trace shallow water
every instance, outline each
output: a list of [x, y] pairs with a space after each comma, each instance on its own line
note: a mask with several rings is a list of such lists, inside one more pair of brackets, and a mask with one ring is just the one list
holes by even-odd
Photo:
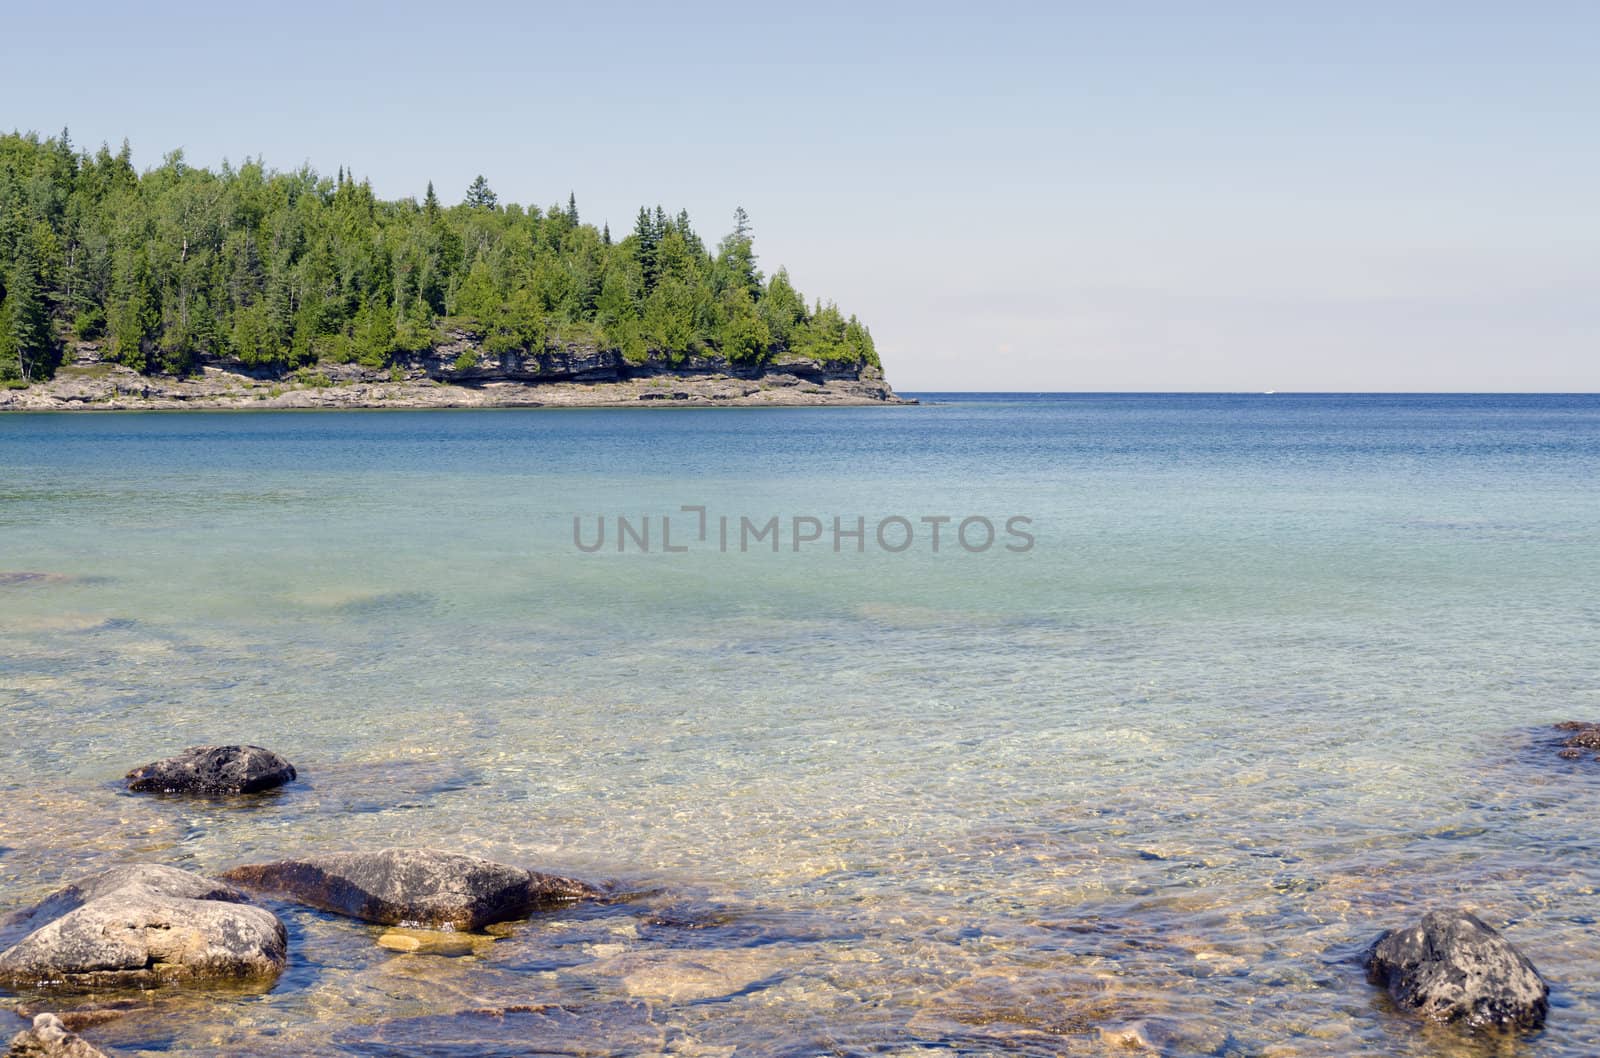
[[[0, 901], [20, 906], [81, 873], [140, 858], [206, 871], [310, 850], [432, 844], [617, 883], [632, 899], [535, 919], [457, 959], [378, 948], [380, 930], [277, 904], [293, 935], [291, 968], [267, 996], [158, 997], [85, 1034], [127, 1052], [351, 1055], [1101, 1053], [1134, 1029], [1171, 1054], [1591, 1056], [1600, 1044], [1600, 846], [1588, 809], [1600, 787], [1600, 763], [1555, 761], [1540, 728], [1568, 717], [1600, 718], [1600, 399], [1577, 397], [1135, 397], [965, 399], [888, 409], [17, 415], [0, 417], [0, 571], [64, 575], [0, 579]], [[1554, 985], [1549, 1029], [1513, 1044], [1415, 1028], [1365, 985], [1357, 957], [1379, 930], [1452, 903], [1468, 905], [1522, 946]], [[975, 516], [1032, 518], [1032, 551], [884, 550], [719, 551], [711, 540], [680, 554], [577, 550], [572, 517], [672, 515], [675, 540], [697, 504], [734, 518]], [[115, 781], [128, 769], [188, 744], [242, 740], [269, 744], [297, 763], [305, 781], [259, 801], [200, 803], [126, 796]]]

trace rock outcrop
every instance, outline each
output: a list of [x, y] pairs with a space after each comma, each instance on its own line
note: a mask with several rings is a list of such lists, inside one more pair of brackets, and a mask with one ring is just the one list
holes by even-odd
[[296, 768], [283, 757], [262, 747], [250, 745], [192, 747], [173, 757], [145, 765], [130, 772], [126, 777], [129, 790], [172, 794], [223, 795], [256, 793], [278, 787], [297, 778]]
[[32, 1027], [13, 1037], [3, 1058], [109, 1058], [106, 1054], [70, 1031], [56, 1015], [42, 1012], [34, 1018]]
[[315, 908], [375, 923], [431, 929], [478, 930], [493, 923], [524, 917], [537, 910], [556, 907], [602, 895], [597, 888], [577, 880], [539, 873], [474, 857], [428, 849], [389, 849], [373, 852], [338, 853], [305, 859], [242, 866], [223, 873], [230, 882], [262, 891], [285, 895]]
[[557, 406], [609, 407], [651, 403], [762, 406], [903, 404], [876, 365], [844, 360], [815, 360], [783, 353], [764, 365], [738, 364], [716, 356], [665, 357], [656, 353], [641, 362], [629, 362], [619, 351], [574, 343], [552, 343], [539, 350], [488, 351], [479, 337], [458, 329], [432, 349], [400, 354], [388, 369], [326, 362], [298, 372], [251, 365], [207, 355], [196, 373], [183, 377], [144, 375], [122, 365], [102, 361], [96, 343], [80, 343], [53, 379], [18, 390], [0, 388], [0, 410], [97, 410], [204, 408], [427, 408]]
[[1474, 1028], [1535, 1029], [1542, 1025], [1548, 1012], [1548, 986], [1531, 962], [1499, 933], [1468, 912], [1455, 910], [1427, 912], [1419, 925], [1382, 934], [1367, 954], [1366, 969], [1370, 982], [1386, 988], [1399, 1007], [1432, 1021], [1465, 1024]]
[[0, 953], [0, 986], [41, 990], [52, 989], [151, 988], [175, 984], [218, 985], [271, 984], [286, 962], [287, 936], [283, 925], [271, 912], [248, 903], [243, 893], [189, 872], [157, 865], [138, 865], [116, 868], [66, 887], [0, 925], [0, 937], [23, 936]]

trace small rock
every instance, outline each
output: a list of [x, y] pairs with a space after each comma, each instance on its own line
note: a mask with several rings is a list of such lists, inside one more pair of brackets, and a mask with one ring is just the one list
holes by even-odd
[[248, 904], [243, 894], [190, 873], [156, 865], [137, 865], [113, 869], [59, 890], [34, 907], [4, 921], [5, 934], [27, 931], [21, 940], [0, 953], [0, 986], [41, 990], [133, 987], [149, 988], [172, 984], [256, 984], [274, 981], [286, 962], [287, 938], [283, 925], [270, 911]]
[[104, 1052], [92, 1046], [70, 1031], [55, 1014], [41, 1013], [34, 1018], [32, 1027], [12, 1038], [3, 1058], [107, 1058]]
[[254, 745], [195, 746], [176, 756], [137, 768], [126, 776], [131, 791], [179, 794], [221, 795], [256, 793], [278, 787], [297, 778], [296, 769], [286, 759], [271, 751]]
[[240, 866], [222, 874], [226, 880], [256, 889], [283, 894], [322, 910], [380, 924], [436, 929], [479, 930], [493, 923], [525, 917], [533, 911], [599, 897], [601, 891], [581, 881], [534, 872], [475, 857], [433, 850], [392, 848], [374, 852], [333, 854], [302, 860]]
[[377, 941], [377, 945], [393, 951], [409, 954], [422, 954], [455, 957], [470, 955], [476, 952], [480, 944], [486, 946], [493, 943], [488, 938], [453, 932], [410, 930], [390, 930], [382, 934]]
[[420, 950], [424, 944], [421, 940], [413, 936], [394, 933], [385, 933], [379, 937], [377, 942], [379, 946], [403, 953], [411, 953]]
[[1455, 910], [1427, 912], [1418, 926], [1382, 934], [1367, 954], [1366, 969], [1370, 982], [1386, 988], [1398, 1006], [1435, 1022], [1462, 1022], [1474, 1028], [1538, 1029], [1548, 1014], [1549, 987], [1530, 961], [1499, 933], [1468, 912]]
[[[122, 998], [106, 999], [80, 1004], [75, 1002], [71, 1009], [64, 1009], [54, 1012], [68, 1031], [77, 1033], [121, 1020], [134, 1011], [149, 1010], [152, 1005], [152, 1000], [127, 997]], [[18, 1008], [16, 1014], [29, 1019], [47, 1011]]]

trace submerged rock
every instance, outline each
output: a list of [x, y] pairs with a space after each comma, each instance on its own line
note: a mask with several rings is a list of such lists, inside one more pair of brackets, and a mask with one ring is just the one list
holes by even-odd
[[373, 852], [340, 853], [305, 859], [241, 866], [224, 873], [222, 877], [237, 884], [289, 896], [312, 907], [379, 924], [441, 929], [478, 930], [493, 923], [524, 917], [534, 911], [601, 896], [599, 889], [577, 880], [534, 872], [475, 857], [427, 849], [389, 849]]
[[485, 1008], [446, 1014], [402, 1018], [339, 1029], [332, 1036], [341, 1053], [376, 1057], [403, 1054], [470, 1055], [474, 1058], [519, 1058], [535, 1054], [589, 1055], [666, 1053], [667, 1031], [655, 1022], [649, 1005], [637, 1000], [567, 1006], [529, 1005]]
[[1435, 1022], [1461, 1022], [1476, 1028], [1534, 1029], [1542, 1025], [1548, 1012], [1549, 987], [1530, 961], [1496, 931], [1465, 910], [1430, 911], [1416, 927], [1383, 933], [1367, 953], [1366, 970], [1370, 982], [1386, 988], [1398, 1006]]
[[[1568, 721], [1554, 725], [1556, 730], [1570, 733], [1561, 742], [1561, 749], [1557, 755], [1564, 759], [1581, 759], [1587, 751], [1600, 751], [1600, 723], [1576, 721]], [[1600, 762], [1600, 755], [1595, 755], [1594, 759]]]
[[67, 575], [58, 573], [30, 571], [0, 571], [0, 587], [30, 584], [57, 583], [65, 582], [71, 579]]
[[3, 1058], [107, 1058], [105, 1053], [87, 1043], [69, 1030], [55, 1014], [41, 1013], [34, 1018], [32, 1027], [11, 1039]]
[[679, 1003], [731, 996], [757, 990], [781, 981], [791, 969], [804, 961], [785, 946], [765, 946], [753, 949], [644, 951], [619, 953], [582, 968], [582, 976], [615, 979], [629, 997]]
[[1162, 1017], [1153, 1017], [1118, 1025], [1101, 1027], [1099, 1031], [1100, 1040], [1112, 1046], [1124, 1050], [1141, 1050], [1166, 1055], [1214, 1055], [1223, 1053], [1229, 1043], [1229, 1035], [1222, 1027], [1211, 1023]]
[[475, 936], [452, 931], [435, 931], [398, 928], [386, 932], [379, 936], [376, 942], [380, 947], [404, 954], [414, 954], [459, 957], [477, 954], [480, 950], [487, 951], [493, 943], [493, 938], [483, 935]]
[[195, 746], [174, 757], [151, 763], [130, 772], [126, 777], [129, 790], [140, 792], [219, 795], [256, 793], [280, 786], [297, 778], [296, 768], [285, 759], [272, 751], [254, 745]]
[[286, 961], [287, 937], [282, 923], [271, 912], [248, 903], [242, 893], [188, 872], [155, 865], [119, 867], [68, 886], [3, 923], [7, 936], [26, 931], [22, 939], [0, 953], [0, 985], [38, 989], [152, 988], [172, 984], [269, 984], [280, 973]]

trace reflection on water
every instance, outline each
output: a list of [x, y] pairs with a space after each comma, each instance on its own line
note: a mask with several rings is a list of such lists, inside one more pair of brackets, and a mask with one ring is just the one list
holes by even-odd
[[[8, 908], [112, 863], [149, 859], [201, 871], [318, 849], [424, 843], [614, 883], [628, 898], [538, 918], [435, 955], [380, 946], [385, 930], [274, 902], [291, 933], [292, 965], [269, 995], [103, 997], [86, 1035], [125, 1052], [373, 1055], [1131, 1053], [1274, 1055], [1591, 1055], [1600, 1041], [1600, 845], [1590, 818], [1600, 764], [1556, 759], [1544, 724], [1600, 716], [1599, 498], [1600, 404], [1569, 401], [1333, 403], [1277, 397], [1267, 410], [1240, 397], [975, 404], [875, 411], [36, 417], [0, 418], [0, 570], [55, 577], [0, 577], [0, 891]], [[671, 510], [684, 502], [738, 512], [1029, 513], [1041, 531], [1028, 556], [574, 555], [569, 536], [573, 512]], [[1379, 930], [1445, 903], [1469, 905], [1526, 950], [1554, 985], [1550, 1028], [1513, 1044], [1412, 1026], [1363, 981], [1358, 956]], [[295, 761], [303, 781], [262, 799], [202, 801], [127, 796], [120, 774], [187, 744], [242, 740], [266, 743]]]

